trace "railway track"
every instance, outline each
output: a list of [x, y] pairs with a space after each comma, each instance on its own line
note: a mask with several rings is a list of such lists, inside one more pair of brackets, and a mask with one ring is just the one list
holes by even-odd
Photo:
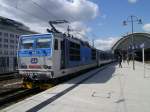
[[43, 91], [38, 88], [29, 89], [17, 88], [16, 88], [5, 92], [0, 93], [0, 108], [3, 108], [11, 104], [21, 100], [22, 99], [23, 99], [32, 95], [37, 94], [37, 93]]
[[4, 97], [9, 94], [11, 94], [17, 91], [22, 90], [21, 86], [20, 88], [11, 89], [0, 93], [0, 100], [3, 96]]
[[9, 79], [21, 78], [18, 74], [19, 73], [14, 73], [10, 74], [0, 75], [0, 81], [11, 80]]

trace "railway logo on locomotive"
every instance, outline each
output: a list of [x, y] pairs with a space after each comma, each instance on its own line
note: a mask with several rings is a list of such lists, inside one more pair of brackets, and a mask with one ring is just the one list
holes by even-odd
[[34, 64], [38, 63], [38, 59], [36, 58], [31, 58], [31, 63]]

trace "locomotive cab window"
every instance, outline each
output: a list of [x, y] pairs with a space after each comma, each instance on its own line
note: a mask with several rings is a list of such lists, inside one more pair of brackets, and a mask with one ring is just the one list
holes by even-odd
[[32, 49], [33, 47], [34, 40], [32, 39], [23, 39], [21, 42], [21, 48], [24, 49]]
[[39, 48], [50, 48], [51, 46], [51, 39], [49, 38], [39, 38], [37, 39], [37, 43], [36, 47]]

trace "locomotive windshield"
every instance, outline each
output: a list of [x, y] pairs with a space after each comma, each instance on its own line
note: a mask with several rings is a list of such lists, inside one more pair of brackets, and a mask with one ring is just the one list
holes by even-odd
[[21, 49], [32, 49], [33, 48], [34, 40], [32, 39], [23, 39], [21, 42]]
[[51, 48], [52, 47], [51, 43], [52, 45], [52, 39], [50, 35], [37, 35], [33, 36], [23, 37], [20, 42], [20, 47], [18, 48], [23, 49], [32, 49], [47, 48]]
[[45, 38], [39, 38], [37, 39], [36, 48], [50, 48], [51, 46], [51, 38], [47, 38], [49, 37]]

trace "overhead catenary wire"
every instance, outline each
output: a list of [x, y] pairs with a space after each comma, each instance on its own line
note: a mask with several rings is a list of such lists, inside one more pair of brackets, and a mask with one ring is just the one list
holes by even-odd
[[[71, 16], [67, 16], [67, 18], [64, 18], [62, 19], [66, 19], [70, 21], [74, 20], [76, 19]], [[55, 8], [57, 9], [61, 8], [59, 7], [54, 3], [53, 6], [57, 7]], [[64, 16], [64, 13], [59, 13], [59, 15]], [[50, 3], [52, 1], [50, 0], [46, 0]]]
[[[47, 12], [47, 14], [50, 18], [52, 17], [48, 15], [52, 15], [56, 20], [57, 18], [57, 17], [47, 9], [44, 7], [43, 7], [39, 4], [33, 0], [31, 0], [31, 2], [40, 8], [45, 12]], [[70, 16], [68, 17], [71, 18], [73, 20], [74, 20], [76, 19]], [[57, 6], [55, 5], [57, 4], [53, 4], [56, 8], [60, 8]], [[49, 0], [47, 1], [51, 2]]]
[[[36, 19], [44, 21], [43, 20], [43, 19], [40, 19], [40, 17], [32, 13], [30, 13], [30, 12], [23, 9], [19, 7], [18, 6], [18, 5], [20, 1], [21, 0], [19, 0], [16, 2], [16, 6], [10, 5], [9, 6], [13, 8], [18, 9], [17, 11], [19, 11], [27, 14], [35, 18]], [[53, 16], [55, 18], [56, 18], [56, 16], [48, 11], [48, 10], [40, 5], [36, 2], [32, 0], [31, 0], [33, 4], [34, 4], [43, 10], [47, 15], [45, 15], [49, 18], [51, 18]], [[47, 21], [45, 22], [48, 23], [48, 19], [44, 19]], [[0, 5], [3, 7], [6, 7], [1, 4]], [[51, 14], [52, 16], [50, 16]]]
[[[39, 18], [39, 16], [33, 14], [25, 10], [18, 7], [16, 6], [18, 5], [14, 6], [11, 5], [10, 7], [15, 9], [19, 9], [16, 11], [19, 11], [31, 16], [35, 18], [36, 19], [41, 20], [43, 20]], [[4, 5], [0, 4], [0, 6], [5, 7]], [[46, 21], [46, 23], [47, 23], [47, 22]]]
[[[69, 20], [70, 21], [82, 21], [80, 20], [76, 20], [79, 19], [75, 16], [67, 16], [67, 18], [63, 18], [66, 19], [68, 18]], [[57, 7], [59, 6], [55, 4], [52, 5], [56, 7], [56, 9], [59, 9], [61, 7]], [[85, 19], [87, 20], [83, 20], [87, 22], [91, 20], [89, 19]], [[59, 13], [59, 15], [62, 14], [60, 15], [64, 15], [64, 13]], [[48, 1], [50, 4], [51, 0], [50, 0], [45, 0]], [[72, 1], [69, 2], [73, 3]], [[68, 1], [66, 0], [68, 2], [70, 1], [68, 0]], [[75, 15], [72, 13], [71, 13], [71, 14]], [[69, 19], [69, 18], [70, 18], [71, 19]]]
[[[31, 2], [40, 8], [46, 13], [47, 12], [48, 17], [52, 18], [50, 17], [54, 16], [52, 17], [58, 18], [53, 14], [49, 11], [49, 10], [44, 7], [43, 7], [36, 2], [32, 0], [31, 1]], [[53, 16], [50, 16], [51, 15]]]
[[[31, 0], [34, 4], [40, 8], [45, 12], [46, 11], [48, 15], [52, 15], [55, 19], [56, 21], [58, 17], [52, 13], [47, 9], [44, 7], [43, 7], [39, 4], [33, 0]], [[56, 4], [53, 4], [56, 8], [57, 9], [61, 8], [56, 5]], [[59, 20], [64, 20], [68, 18], [64, 18], [60, 17], [62, 18]], [[74, 18], [70, 16], [69, 19], [70, 17], [73, 21], [74, 19]], [[60, 15], [61, 14], [62, 15], [63, 13], [58, 14]], [[51, 2], [49, 0], [47, 1]], [[49, 16], [50, 18], [52, 17], [50, 16]]]
[[[47, 9], [46, 8], [41, 6], [41, 5], [36, 2], [32, 0], [31, 0], [34, 4], [40, 8], [45, 12], [47, 12], [47, 13], [50, 19], [53, 15], [53, 17], [55, 18], [56, 21], [57, 19], [57, 17]], [[52, 16], [50, 16], [51, 14]], [[55, 6], [56, 6], [56, 5], [55, 4]]]
[[[50, 18], [53, 16], [55, 19], [59, 18], [58, 17], [52, 13], [47, 9], [44, 7], [43, 7], [38, 3], [33, 0], [31, 0], [32, 3], [37, 6], [41, 9], [46, 13], [48, 14], [46, 15]], [[28, 12], [28, 11], [23, 10], [23, 9], [18, 7], [17, 5], [15, 8], [18, 9], [22, 10], [22, 11], [31, 15], [32, 16], [36, 16], [37, 19], [37, 17], [40, 18], [38, 16], [34, 15], [33, 14]], [[71, 16], [67, 16], [72, 19], [69, 20], [75, 20], [75, 18]], [[60, 8], [55, 4], [53, 4], [56, 8], [56, 9]], [[18, 0], [17, 2], [18, 4], [20, 0]], [[12, 5], [9, 7], [13, 7]], [[51, 1], [49, 0], [48, 0], [49, 2]], [[51, 16], [49, 15], [53, 15]], [[60, 12], [60, 14], [61, 14], [61, 13]], [[63, 14], [63, 13], [62, 12], [62, 14]]]
[[[8, 6], [14, 9], [18, 9], [15, 11], [19, 12], [22, 12], [36, 19], [37, 20], [43, 21], [43, 23], [48, 24], [48, 19], [45, 18], [44, 20], [38, 16], [37, 15], [25, 10], [24, 9], [19, 7], [20, 5], [19, 4], [19, 0], [18, 2], [17, 0], [16, 5], [17, 6], [11, 5]], [[1, 4], [0, 5], [1, 6], [6, 8], [7, 7]], [[46, 31], [46, 28], [45, 29]]]
[[[43, 21], [44, 20], [38, 18], [40, 17], [34, 14], [33, 16], [33, 13], [29, 13], [29, 12], [23, 9], [18, 7], [19, 2], [20, 0], [16, 3], [16, 8], [21, 10], [26, 13], [27, 13], [33, 17], [34, 15], [35, 18]], [[46, 22], [47, 24], [47, 19]]]
[[[31, 0], [32, 3], [37, 6], [44, 11], [46, 15], [44, 16], [46, 16], [44, 20], [44, 18], [42, 19], [38, 16], [40, 15], [37, 15], [28, 11], [27, 11], [24, 9], [19, 7], [20, 5], [19, 4], [20, 0], [16, 2], [16, 6], [10, 5], [12, 6], [8, 5], [11, 7], [12, 7], [19, 10], [16, 11], [19, 11], [31, 16], [35, 18], [36, 19], [41, 20], [46, 23], [48, 23], [49, 20], [52, 19], [52, 17], [56, 19], [55, 20], [59, 17], [55, 17], [57, 16], [55, 15], [47, 9], [44, 7], [40, 5], [40, 4], [33, 0]], [[68, 17], [73, 20], [76, 19], [71, 16]], [[55, 9], [59, 8], [56, 4], [52, 4], [57, 8]], [[51, 2], [49, 0], [47, 1]], [[42, 17], [41, 14], [40, 16]], [[48, 19], [49, 17], [50, 19]], [[53, 16], [50, 16], [51, 15]]]

